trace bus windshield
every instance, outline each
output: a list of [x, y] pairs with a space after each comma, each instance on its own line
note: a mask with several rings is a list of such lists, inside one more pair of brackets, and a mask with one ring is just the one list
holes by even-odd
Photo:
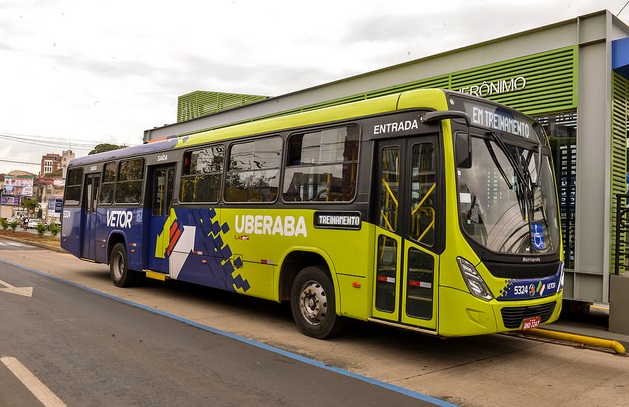
[[511, 144], [504, 140], [496, 132], [488, 132], [483, 136], [472, 136], [473, 161], [470, 168], [457, 168], [458, 182], [458, 199], [459, 211], [464, 232], [476, 242], [492, 252], [525, 255], [535, 255], [555, 253], [559, 250], [560, 236], [553, 175], [550, 159], [546, 154], [539, 158], [541, 146], [533, 143], [526, 147], [522, 147], [523, 143]]

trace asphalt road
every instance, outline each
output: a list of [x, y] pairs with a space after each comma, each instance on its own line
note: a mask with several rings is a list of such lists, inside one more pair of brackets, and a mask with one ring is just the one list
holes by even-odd
[[[15, 287], [33, 287], [32, 297], [0, 291], [0, 353], [4, 361], [16, 360], [30, 371], [67, 406], [381, 406], [387, 405], [402, 406], [435, 405], [386, 388], [296, 359], [290, 356], [207, 330], [115, 300], [111, 298], [31, 272], [10, 264], [0, 263], [0, 283]], [[0, 364], [0, 384], [2, 389], [13, 389], [9, 392], [0, 391], [0, 406], [32, 406], [38, 403], [24, 385], [20, 385], [8, 367]]]
[[[141, 287], [126, 290], [114, 287], [109, 277], [107, 266], [81, 261], [67, 254], [10, 245], [0, 239], [0, 268], [13, 264], [28, 268], [34, 275], [41, 274], [110, 296], [161, 315], [215, 329], [235, 337], [246, 338], [316, 362], [315, 367], [358, 378], [433, 397], [466, 407], [489, 406], [527, 407], [564, 406], [626, 406], [629, 378], [629, 358], [607, 352], [541, 340], [526, 339], [509, 335], [494, 335], [446, 340], [366, 323], [352, 322], [342, 336], [328, 341], [315, 340], [299, 334], [287, 307], [275, 303], [170, 281], [164, 282], [153, 281]], [[309, 390], [322, 395], [326, 390], [313, 381]], [[75, 307], [86, 307], [85, 301], [79, 301]], [[0, 307], [6, 296], [0, 291]], [[114, 329], [111, 334], [123, 335]], [[119, 325], [115, 322], [109, 331]]]

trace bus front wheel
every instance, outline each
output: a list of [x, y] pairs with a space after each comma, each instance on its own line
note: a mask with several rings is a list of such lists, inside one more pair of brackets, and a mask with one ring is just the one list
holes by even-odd
[[123, 243], [117, 243], [113, 248], [110, 257], [110, 275], [115, 286], [120, 287], [131, 287], [137, 285], [140, 275], [137, 271], [131, 270], [128, 269], [128, 264], [126, 248]]
[[319, 339], [330, 338], [339, 334], [344, 325], [344, 319], [336, 314], [334, 287], [328, 275], [319, 267], [311, 266], [303, 269], [297, 276], [292, 286], [291, 297], [291, 308], [294, 319], [300, 331], [308, 336]]

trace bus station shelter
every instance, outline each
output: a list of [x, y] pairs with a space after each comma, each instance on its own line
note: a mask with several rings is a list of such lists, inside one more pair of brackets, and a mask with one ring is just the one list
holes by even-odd
[[[320, 108], [420, 88], [445, 88], [479, 96], [508, 105], [535, 117], [545, 128], [553, 151], [560, 205], [565, 265], [565, 299], [578, 306], [607, 302], [610, 307], [610, 331], [629, 334], [629, 275], [622, 266], [627, 264], [626, 232], [617, 235], [616, 226], [623, 223], [616, 220], [616, 197], [627, 193], [628, 166], [627, 160], [629, 109], [629, 27], [608, 11], [604, 10], [569, 20], [408, 62], [280, 96], [239, 98], [247, 101], [213, 113], [185, 119], [177, 123], [144, 131], [144, 141], [187, 134], [237, 123]], [[207, 106], [194, 106], [186, 111], [208, 111]], [[209, 103], [207, 99], [196, 98], [193, 104]], [[629, 203], [621, 198], [619, 206], [626, 207]], [[190, 99], [180, 100], [180, 111], [182, 102], [190, 104]]]

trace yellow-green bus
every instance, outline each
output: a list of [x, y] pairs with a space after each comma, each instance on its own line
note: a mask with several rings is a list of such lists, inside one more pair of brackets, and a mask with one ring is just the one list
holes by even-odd
[[550, 149], [541, 127], [533, 120], [500, 104], [437, 88], [412, 91], [307, 112], [245, 123], [75, 159], [68, 166], [63, 210], [62, 246], [79, 258], [110, 265], [111, 278], [117, 287], [134, 286], [144, 276], [161, 280], [176, 279], [280, 302], [289, 301], [298, 328], [306, 335], [323, 339], [338, 334], [348, 317], [447, 337], [484, 334], [533, 328], [558, 319], [562, 304], [563, 268], [556, 188]]

